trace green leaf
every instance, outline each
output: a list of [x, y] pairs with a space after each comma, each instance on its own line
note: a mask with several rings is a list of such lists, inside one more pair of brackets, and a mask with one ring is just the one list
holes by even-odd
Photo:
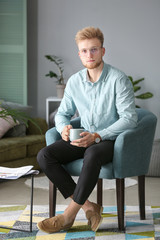
[[127, 77], [132, 81], [130, 82], [133, 82], [133, 78], [130, 76]]
[[141, 99], [147, 99], [153, 97], [153, 94], [149, 92], [148, 92], [141, 94], [137, 96], [135, 96], [136, 98]]
[[53, 58], [49, 55], [44, 56], [49, 60], [52, 61], [54, 61]]
[[135, 81], [133, 81], [133, 85], [136, 85], [140, 82], [144, 80], [144, 78], [140, 78], [142, 79], [139, 79]]
[[134, 92], [136, 92], [142, 88], [139, 86], [133, 86]]
[[52, 78], [55, 77], [53, 78], [58, 78], [58, 75], [55, 73], [51, 71], [49, 73], [44, 76], [48, 76]]

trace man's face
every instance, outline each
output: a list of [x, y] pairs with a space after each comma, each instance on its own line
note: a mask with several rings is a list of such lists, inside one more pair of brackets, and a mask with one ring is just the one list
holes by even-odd
[[92, 38], [94, 39], [89, 39], [81, 40], [78, 44], [79, 52], [79, 56], [82, 62], [82, 63], [86, 68], [91, 69], [97, 68], [102, 63], [102, 59], [105, 53], [105, 49], [102, 47], [101, 46], [101, 42], [96, 38]]

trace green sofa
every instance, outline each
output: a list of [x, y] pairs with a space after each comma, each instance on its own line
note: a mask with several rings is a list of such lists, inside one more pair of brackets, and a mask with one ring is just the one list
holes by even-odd
[[46, 145], [45, 138], [45, 132], [46, 132], [48, 128], [47, 124], [45, 120], [40, 118], [35, 118], [35, 120], [40, 127], [42, 131], [42, 133], [41, 134], [39, 130], [33, 123], [29, 122], [28, 127], [25, 132], [24, 136], [8, 137], [7, 135], [0, 139], [0, 166], [9, 167], [19, 167], [27, 165], [33, 165], [35, 170], [36, 169], [40, 169], [36, 159], [37, 154], [41, 148], [42, 148]]

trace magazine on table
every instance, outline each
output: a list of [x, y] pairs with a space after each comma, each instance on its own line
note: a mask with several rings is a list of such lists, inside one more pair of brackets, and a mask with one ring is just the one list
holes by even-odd
[[15, 168], [1, 167], [0, 165], [0, 179], [17, 179], [23, 176], [33, 174], [37, 174], [40, 172], [37, 170], [32, 170], [33, 166], [32, 165], [28, 165], [30, 166], [27, 166]]

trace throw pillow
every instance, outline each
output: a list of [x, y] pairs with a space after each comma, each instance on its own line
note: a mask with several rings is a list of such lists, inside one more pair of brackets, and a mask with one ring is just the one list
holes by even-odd
[[3, 138], [10, 137], [19, 137], [26, 136], [26, 125], [22, 123], [20, 123], [20, 124], [13, 127], [7, 131], [3, 137]]
[[[5, 133], [14, 126], [18, 124], [20, 123], [18, 121], [16, 122], [13, 120], [11, 116], [7, 116], [7, 118], [5, 119], [0, 116], [0, 138], [2, 138]], [[4, 108], [0, 108], [0, 111], [4, 110], [2, 109]]]

